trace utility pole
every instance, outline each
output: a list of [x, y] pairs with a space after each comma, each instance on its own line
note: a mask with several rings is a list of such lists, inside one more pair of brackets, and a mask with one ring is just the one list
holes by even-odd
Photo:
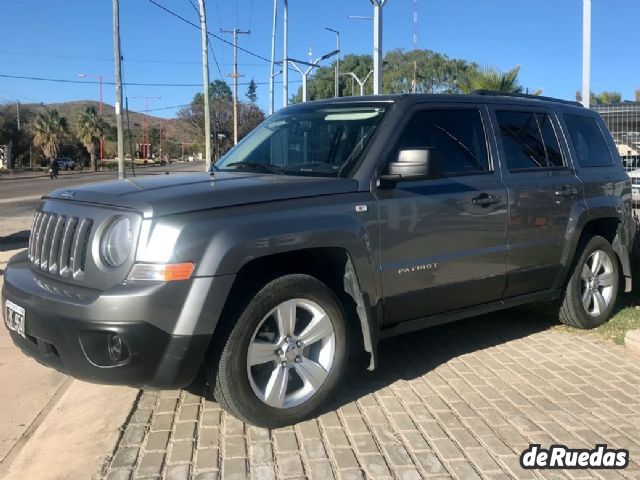
[[590, 108], [591, 92], [590, 82], [591, 68], [591, 0], [583, 0], [583, 71], [582, 94], [582, 102], [584, 107]]
[[374, 95], [382, 94], [383, 76], [382, 43], [382, 8], [385, 4], [387, 0], [371, 0], [373, 7], [373, 56], [374, 78], [374, 84], [373, 91]]
[[283, 51], [284, 49], [283, 60], [283, 106], [286, 107], [288, 106], [288, 70], [289, 66], [288, 49], [288, 0], [283, 0], [284, 11], [283, 12]]
[[[335, 74], [334, 98], [338, 98], [340, 96], [339, 89], [339, 70], [340, 58], [339, 53], [336, 59]], [[325, 26], [325, 30], [332, 32], [336, 34], [336, 50], [340, 51], [340, 32], [334, 29]]]
[[[99, 83], [99, 116], [102, 117], [103, 113], [103, 75], [89, 74], [83, 73], [79, 73], [77, 77], [83, 78], [87, 78], [89, 77], [98, 79]], [[104, 147], [104, 137], [105, 136], [101, 135], [100, 142], [100, 171], [103, 167]]]
[[205, 171], [210, 171], [212, 161], [211, 152], [211, 129], [209, 87], [208, 47], [206, 20], [206, 13], [204, 0], [198, 0], [199, 4], [200, 21], [201, 29], [202, 54], [203, 74], [204, 104], [205, 128]]
[[143, 137], [144, 145], [144, 156], [147, 161], [150, 158], [151, 150], [151, 145], [149, 133], [149, 99], [158, 100], [162, 98], [158, 96], [135, 96], [131, 98], [138, 99], [145, 99], [145, 108], [144, 131]]
[[113, 0], [113, 29], [114, 49], [115, 71], [115, 107], [117, 130], [118, 173], [120, 179], [124, 179], [124, 133], [122, 113], [122, 86], [121, 63], [122, 58], [120, 44], [119, 15], [119, 0]]
[[272, 32], [271, 55], [270, 75], [269, 92], [270, 97], [269, 112], [269, 116], [273, 115], [274, 111], [274, 99], [275, 91], [274, 93], [275, 73], [275, 49], [276, 41], [277, 19], [277, 0], [273, 0], [273, 17]]
[[234, 110], [234, 144], [238, 144], [238, 78], [242, 76], [238, 72], [238, 56], [237, 39], [238, 35], [243, 34], [249, 35], [252, 32], [250, 30], [244, 31], [235, 28], [232, 30], [219, 29], [223, 33], [231, 33], [233, 36], [234, 60], [234, 70], [232, 74], [227, 74], [228, 77], [232, 77], [234, 81], [233, 112]]
[[21, 130], [20, 115], [20, 104], [19, 99], [16, 104], [17, 114], [17, 128], [19, 132]]

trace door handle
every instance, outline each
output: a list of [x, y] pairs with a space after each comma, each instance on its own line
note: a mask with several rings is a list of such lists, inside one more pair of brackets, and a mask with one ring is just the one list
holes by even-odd
[[474, 205], [483, 207], [487, 207], [492, 204], [496, 204], [500, 202], [501, 198], [495, 195], [489, 195], [484, 193], [474, 198], [470, 201]]
[[578, 195], [578, 191], [575, 187], [571, 187], [566, 185], [564, 186], [563, 186], [561, 190], [555, 191], [555, 195], [557, 196], [566, 197], [573, 197], [577, 195]]

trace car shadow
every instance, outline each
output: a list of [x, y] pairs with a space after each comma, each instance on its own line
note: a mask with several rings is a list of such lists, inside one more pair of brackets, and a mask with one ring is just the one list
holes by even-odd
[[[340, 382], [336, 393], [316, 415], [327, 413], [402, 380], [407, 381], [418, 378], [453, 359], [476, 351], [486, 349], [544, 331], [558, 324], [557, 313], [553, 315], [552, 308], [547, 305], [531, 305], [497, 312], [386, 339], [380, 342], [378, 348], [378, 368], [373, 371], [367, 370], [368, 360], [364, 355], [357, 355], [350, 361], [344, 379]], [[214, 400], [201, 375], [186, 391]]]
[[0, 237], [0, 252], [15, 250], [28, 247], [30, 232], [29, 230], [23, 230], [9, 235]]

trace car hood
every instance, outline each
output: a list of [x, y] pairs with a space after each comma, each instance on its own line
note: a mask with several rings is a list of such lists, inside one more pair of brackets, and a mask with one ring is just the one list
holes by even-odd
[[281, 175], [226, 172], [216, 172], [214, 176], [204, 172], [192, 174], [178, 174], [142, 176], [128, 179], [93, 183], [52, 191], [43, 198], [89, 203], [135, 209], [143, 212], [144, 217], [161, 216], [190, 211], [316, 196], [353, 192], [357, 190], [358, 184], [354, 179]]

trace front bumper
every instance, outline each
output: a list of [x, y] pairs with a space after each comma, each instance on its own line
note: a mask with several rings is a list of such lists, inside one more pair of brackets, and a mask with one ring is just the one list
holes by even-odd
[[[156, 388], [180, 388], [192, 383], [202, 364], [233, 277], [197, 278], [182, 282], [124, 284], [105, 292], [81, 288], [45, 277], [31, 270], [26, 254], [19, 254], [11, 260], [6, 268], [1, 307], [5, 316], [5, 298], [25, 309], [25, 338], [14, 332], [10, 332], [13, 342], [27, 354], [40, 362], [77, 378], [97, 383], [119, 384]], [[108, 355], [108, 338], [117, 334], [123, 342], [123, 357], [117, 361]]]

